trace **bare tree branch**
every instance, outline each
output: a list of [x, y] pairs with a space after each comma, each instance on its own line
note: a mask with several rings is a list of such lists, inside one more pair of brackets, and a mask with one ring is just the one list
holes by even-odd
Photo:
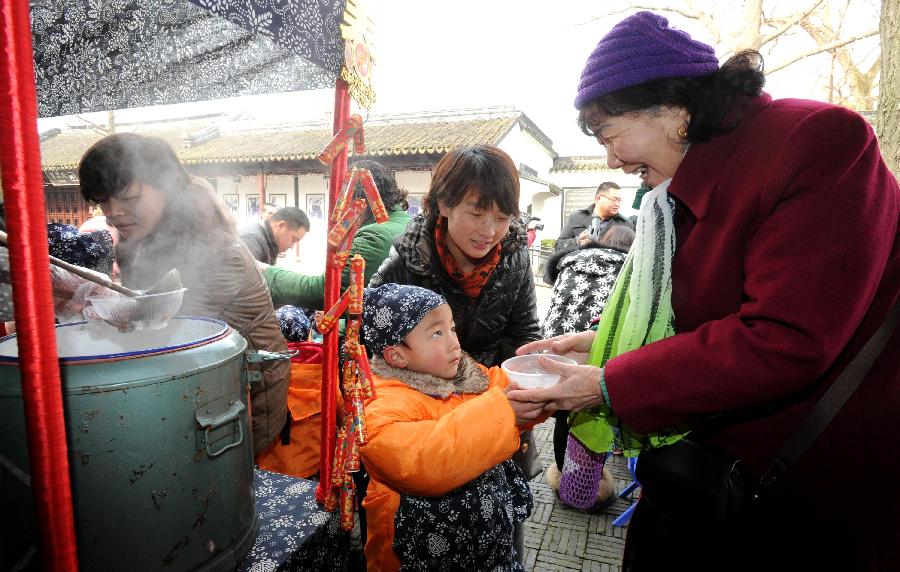
[[[648, 4], [636, 4], [630, 3], [628, 6], [605, 13], [603, 17], [618, 14], [632, 10], [647, 10], [657, 12], [666, 12], [679, 15], [685, 18], [698, 21], [702, 24], [713, 37], [713, 43], [717, 45], [722, 43], [721, 32], [717, 24], [712, 16], [700, 10], [696, 10], [691, 2], [687, 2], [687, 9], [668, 6]], [[728, 41], [728, 47], [729, 53], [734, 52], [733, 41]], [[590, 21], [598, 20], [602, 17], [594, 17]]]
[[728, 50], [733, 52], [737, 42], [734, 37], [729, 35], [725, 43], [722, 38], [722, 30], [718, 22], [714, 19], [712, 15], [701, 9], [697, 8], [692, 0], [685, 0], [691, 11], [696, 14], [696, 19], [712, 34], [715, 46], [726, 43]]
[[744, 11], [743, 15], [744, 25], [744, 29], [739, 41], [742, 44], [734, 48], [750, 48], [757, 49], [759, 40], [763, 14], [763, 4], [762, 0], [754, 0], [744, 2]]
[[869, 69], [864, 72], [864, 76], [874, 79], [879, 73], [881, 69], [881, 64], [882, 58], [875, 58], [875, 59]]
[[825, 1], [823, 0], [815, 0], [811, 6], [806, 10], [792, 15], [787, 20], [783, 21], [779, 27], [768, 35], [761, 37], [758, 41], [757, 49], [762, 46], [785, 33], [791, 28], [795, 26], [801, 21], [807, 17]]
[[843, 39], [823, 45], [818, 46], [806, 52], [796, 55], [790, 59], [770, 69], [766, 70], [767, 75], [774, 73], [791, 65], [802, 59], [825, 52], [827, 52], [851, 43], [873, 36], [878, 35], [880, 31], [876, 30], [871, 31], [848, 38]]
[[679, 8], [674, 8], [666, 5], [656, 6], [652, 5], [632, 4], [631, 3], [630, 8], [639, 10], [662, 11], [678, 14], [689, 19], [699, 20], [700, 14]]
[[[594, 20], [615, 14], [628, 13], [638, 10], [649, 10], [676, 18], [686, 19], [701, 25], [723, 59], [743, 49], [751, 48], [766, 52], [769, 57], [781, 53], [784, 60], [769, 68], [765, 73], [772, 74], [803, 60], [824, 53], [830, 53], [832, 57], [830, 88], [836, 100], [846, 100], [850, 106], [866, 106], [874, 93], [874, 82], [882, 68], [878, 57], [870, 65], [870, 55], [863, 58], [846, 46], [878, 34], [874, 29], [848, 38], [841, 38], [844, 20], [851, 11], [857, 11], [860, 7], [857, 0], [804, 0], [786, 10], [766, 9], [774, 3], [761, 0], [742, 0], [740, 14], [735, 13], [743, 25], [736, 31], [724, 25], [721, 16], [717, 17], [705, 10], [708, 4], [700, 0], [683, 0], [664, 4], [664, 0], [619, 0], [605, 4], [608, 10], [615, 7], [616, 11], [610, 11]], [[799, 50], [792, 33], [796, 30], [806, 31], [816, 45], [803, 53], [791, 54]], [[829, 10], [833, 2], [836, 12]]]

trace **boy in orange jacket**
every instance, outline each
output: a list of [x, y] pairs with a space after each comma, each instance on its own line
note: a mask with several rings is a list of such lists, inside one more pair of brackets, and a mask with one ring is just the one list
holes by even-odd
[[416, 286], [386, 284], [366, 290], [363, 318], [364, 339], [373, 356], [371, 362], [377, 396], [364, 406], [370, 440], [360, 451], [371, 480], [363, 504], [367, 513], [368, 535], [365, 552], [369, 571], [453, 569], [524, 571], [517, 562], [513, 542], [513, 526], [528, 517], [534, 503], [525, 477], [510, 459], [519, 447], [520, 430], [503, 389], [510, 383], [499, 367], [487, 369], [461, 351], [450, 308], [439, 294]]

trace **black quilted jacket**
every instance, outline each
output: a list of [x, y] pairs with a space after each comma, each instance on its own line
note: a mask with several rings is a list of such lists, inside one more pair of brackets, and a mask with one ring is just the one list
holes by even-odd
[[533, 275], [523, 232], [518, 226], [512, 227], [503, 242], [500, 261], [479, 296], [474, 299], [469, 297], [444, 270], [439, 261], [434, 247], [433, 228], [421, 215], [411, 221], [405, 233], [397, 239], [389, 254], [369, 283], [372, 288], [385, 283], [411, 284], [427, 288], [444, 296], [452, 309], [461, 347], [477, 361], [488, 367], [498, 365], [524, 343], [540, 339], [540, 332]]

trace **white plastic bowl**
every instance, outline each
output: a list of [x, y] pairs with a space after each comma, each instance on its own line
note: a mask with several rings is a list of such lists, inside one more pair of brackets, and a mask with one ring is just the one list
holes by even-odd
[[175, 291], [134, 297], [116, 297], [106, 298], [96, 297], [88, 299], [100, 319], [119, 328], [124, 331], [152, 330], [164, 328], [170, 318], [174, 316], [181, 306], [186, 289], [182, 288]]
[[506, 373], [510, 381], [523, 388], [529, 389], [550, 387], [559, 381], [560, 375], [549, 373], [539, 365], [538, 357], [544, 357], [567, 364], [577, 364], [574, 360], [567, 357], [551, 354], [530, 354], [510, 358], [504, 361], [501, 365], [502, 370]]

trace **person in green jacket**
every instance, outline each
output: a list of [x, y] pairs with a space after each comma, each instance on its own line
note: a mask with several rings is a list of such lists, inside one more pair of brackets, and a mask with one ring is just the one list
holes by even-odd
[[[404, 233], [410, 218], [406, 211], [407, 206], [406, 199], [407, 192], [399, 187], [393, 174], [379, 163], [367, 160], [356, 162], [353, 167], [368, 170], [372, 175], [390, 219], [383, 223], [376, 223], [371, 210], [367, 209], [366, 218], [353, 240], [350, 255], [360, 254], [365, 260], [364, 282], [366, 285], [387, 256], [395, 238]], [[309, 275], [271, 266], [262, 272], [271, 291], [274, 306], [292, 305], [312, 310], [323, 310], [325, 274]], [[341, 281], [341, 292], [349, 286], [349, 263], [343, 270]], [[365, 197], [362, 186], [358, 185], [356, 191], [356, 197]]]

